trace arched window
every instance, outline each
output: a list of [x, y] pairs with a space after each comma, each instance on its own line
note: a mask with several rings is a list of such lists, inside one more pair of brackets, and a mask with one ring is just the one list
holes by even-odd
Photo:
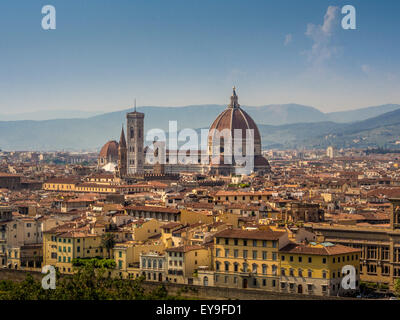
[[204, 286], [208, 286], [208, 278], [206, 275], [203, 279], [203, 284]]
[[255, 264], [252, 264], [252, 271], [253, 273], [257, 273], [257, 268], [258, 268], [257, 264], [253, 263]]
[[247, 263], [243, 263], [243, 272], [248, 272], [248, 264]]
[[225, 261], [224, 265], [225, 263], [225, 271], [229, 271], [229, 262]]
[[218, 260], [216, 263], [216, 270], [219, 271], [220, 269], [220, 263]]
[[262, 266], [262, 272], [263, 274], [267, 274], [267, 266], [268, 265], [264, 264]]

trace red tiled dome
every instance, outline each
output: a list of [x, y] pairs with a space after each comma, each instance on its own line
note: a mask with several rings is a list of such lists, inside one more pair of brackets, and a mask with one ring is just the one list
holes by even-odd
[[222, 130], [227, 129], [231, 130], [232, 137], [234, 137], [234, 130], [237, 129], [242, 130], [242, 137], [245, 137], [247, 129], [252, 129], [254, 133], [254, 138], [255, 142], [261, 140], [260, 134], [257, 126], [254, 121], [244, 110], [239, 107], [234, 108], [228, 107], [215, 119], [210, 128], [210, 130], [215, 129], [221, 132]]
[[109, 159], [109, 158], [113, 159], [117, 159], [118, 157], [118, 144], [116, 141], [112, 140], [113, 141], [108, 141], [102, 148], [99, 155], [100, 158], [105, 158]]

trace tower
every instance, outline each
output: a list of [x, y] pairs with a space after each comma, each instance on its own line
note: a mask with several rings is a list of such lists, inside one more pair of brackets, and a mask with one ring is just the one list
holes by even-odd
[[127, 148], [124, 130], [122, 125], [120, 140], [118, 147], [118, 175], [119, 177], [123, 177], [127, 175]]
[[135, 99], [134, 111], [127, 114], [127, 175], [142, 174], [144, 170], [144, 147], [143, 149], [144, 141], [144, 113], [136, 112], [136, 101]]

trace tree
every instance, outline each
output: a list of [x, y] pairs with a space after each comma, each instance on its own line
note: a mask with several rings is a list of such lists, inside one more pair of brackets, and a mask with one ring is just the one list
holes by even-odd
[[116, 279], [110, 276], [107, 269], [103, 268], [94, 268], [89, 264], [78, 267], [77, 272], [72, 275], [57, 277], [56, 289], [52, 289], [44, 290], [41, 285], [41, 281], [33, 279], [32, 275], [28, 274], [25, 280], [20, 282], [7, 280], [0, 281], [0, 300], [131, 300], [154, 299], [175, 299], [180, 297], [169, 296], [165, 286], [161, 286], [147, 293], [143, 286], [143, 276], [130, 280], [120, 278]]
[[394, 282], [394, 293], [398, 296], [400, 296], [400, 279], [396, 279]]
[[115, 239], [115, 235], [111, 233], [106, 233], [102, 235], [102, 237], [101, 246], [107, 250], [109, 260], [111, 257], [111, 251], [114, 246], [116, 242]]

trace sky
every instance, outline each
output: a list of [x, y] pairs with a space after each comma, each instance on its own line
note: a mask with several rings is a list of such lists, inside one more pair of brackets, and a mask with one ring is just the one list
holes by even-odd
[[[251, 106], [292, 103], [314, 106], [325, 113], [391, 103], [400, 103], [400, 18], [400, 0], [349, 0], [345, 1], [305, 0], [92, 0], [1, 0], [0, 5], [0, 114], [55, 110], [116, 111], [131, 107], [135, 98], [138, 106], [175, 106], [209, 104], [228, 104], [233, 84], [237, 87], [240, 104]], [[341, 7], [350, 4], [356, 8], [356, 30], [343, 30]], [[42, 30], [42, 7], [46, 5], [53, 5], [56, 10], [56, 30]]]

